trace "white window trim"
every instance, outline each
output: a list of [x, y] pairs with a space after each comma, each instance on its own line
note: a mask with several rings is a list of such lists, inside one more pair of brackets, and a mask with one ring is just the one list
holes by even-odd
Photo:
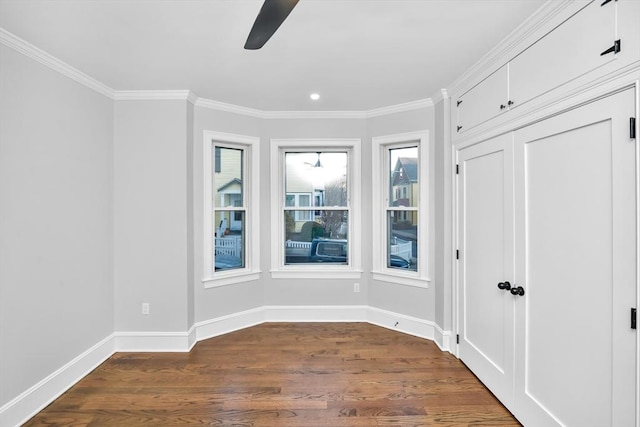
[[[259, 137], [232, 134], [205, 130], [203, 143], [204, 177], [203, 193], [204, 197], [204, 226], [203, 283], [205, 288], [219, 287], [249, 281], [258, 280], [260, 276], [259, 208], [260, 168]], [[221, 146], [244, 150], [243, 184], [245, 217], [245, 268], [215, 272], [214, 266], [213, 243], [212, 237], [215, 226], [211, 215], [212, 205], [213, 147], [214, 142]]]
[[[429, 171], [429, 146], [428, 131], [423, 131], [391, 135], [372, 138], [372, 213], [373, 231], [372, 235], [373, 263], [372, 275], [373, 279], [403, 285], [428, 288], [430, 280], [429, 268], [430, 252], [429, 206], [431, 202]], [[418, 174], [419, 180], [418, 225], [418, 242], [419, 252], [417, 272], [387, 267], [386, 256], [386, 211], [389, 188], [388, 165], [386, 152], [390, 149], [415, 144], [419, 145], [419, 165]]]
[[[271, 139], [270, 147], [271, 183], [272, 192], [271, 197], [271, 227], [274, 237], [271, 242], [271, 277], [276, 278], [315, 279], [320, 277], [330, 279], [360, 279], [362, 274], [361, 213], [361, 140], [353, 138], [343, 139]], [[320, 151], [348, 151], [348, 157], [349, 161], [347, 169], [348, 194], [350, 211], [348, 241], [349, 265], [333, 265], [323, 264], [319, 266], [307, 264], [297, 265], [284, 265], [284, 200], [285, 196], [284, 179], [284, 152], [297, 150], [315, 152]]]

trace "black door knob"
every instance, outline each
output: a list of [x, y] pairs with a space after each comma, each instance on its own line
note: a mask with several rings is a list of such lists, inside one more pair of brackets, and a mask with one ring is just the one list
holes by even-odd
[[502, 290], [507, 290], [507, 291], [511, 289], [511, 285], [510, 282], [506, 281], [507, 282], [502, 282], [498, 283], [498, 288]]
[[512, 295], [517, 296], [523, 296], [525, 293], [524, 289], [520, 286], [518, 286], [510, 289], [510, 291]]

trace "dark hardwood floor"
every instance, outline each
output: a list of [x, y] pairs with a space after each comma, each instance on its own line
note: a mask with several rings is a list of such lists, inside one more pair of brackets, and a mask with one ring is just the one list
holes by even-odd
[[26, 426], [54, 425], [59, 426], [175, 426], [188, 425], [223, 426], [341, 427], [496, 426], [520, 426], [514, 418], [460, 361], [451, 355], [440, 351], [434, 343], [365, 323], [269, 323], [199, 342], [190, 353], [117, 353], [29, 421]]

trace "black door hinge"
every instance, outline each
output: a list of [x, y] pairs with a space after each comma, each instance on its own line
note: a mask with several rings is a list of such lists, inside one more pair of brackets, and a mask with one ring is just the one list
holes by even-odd
[[456, 250], [456, 259], [459, 260], [459, 250]]
[[631, 329], [637, 329], [637, 309], [635, 308], [631, 308]]
[[460, 174], [459, 173], [459, 166], [460, 165], [456, 164], [456, 175]]
[[610, 53], [619, 53], [621, 50], [621, 40], [619, 39], [614, 42], [614, 45], [601, 53], [600, 56], [603, 56]]
[[460, 337], [458, 333], [456, 336], [456, 343], [459, 344], [460, 342]]
[[629, 135], [630, 139], [636, 139], [636, 119], [635, 117], [631, 117], [630, 120], [629, 131]]
[[462, 100], [458, 100], [457, 103], [457, 105], [455, 106], [459, 107], [459, 106], [463, 101]]

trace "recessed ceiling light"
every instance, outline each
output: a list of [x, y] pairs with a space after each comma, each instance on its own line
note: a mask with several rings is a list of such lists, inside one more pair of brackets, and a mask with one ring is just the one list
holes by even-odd
[[315, 101], [319, 99], [320, 97], [321, 96], [317, 93], [312, 93], [311, 95], [310, 93], [310, 98]]

